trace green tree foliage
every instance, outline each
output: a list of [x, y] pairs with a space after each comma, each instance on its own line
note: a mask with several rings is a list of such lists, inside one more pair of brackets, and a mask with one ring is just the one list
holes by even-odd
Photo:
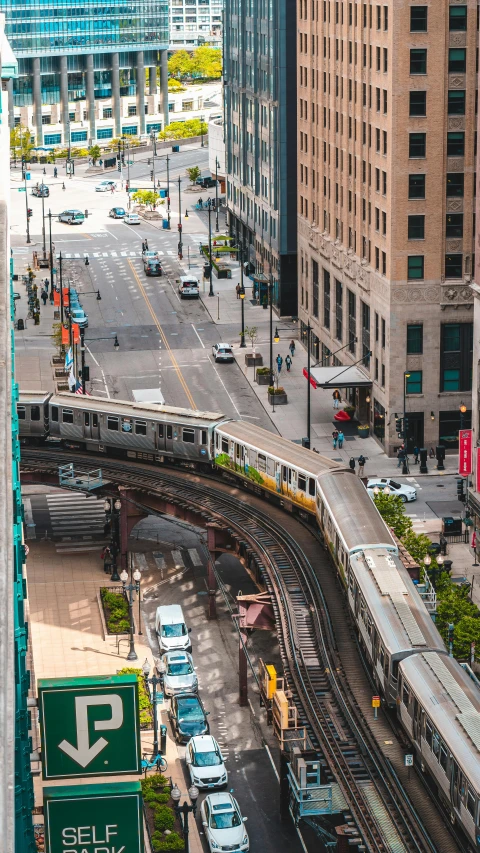
[[[150, 696], [146, 688], [144, 675], [142, 669], [131, 667], [124, 667], [118, 671], [118, 675], [127, 674], [133, 674], [137, 677], [139, 701], [139, 711], [140, 723], [142, 727], [150, 727], [152, 722], [151, 703]], [[150, 777], [152, 780], [154, 777]]]
[[159, 138], [164, 140], [169, 139], [173, 140], [178, 139], [199, 136], [208, 132], [208, 125], [199, 119], [191, 119], [184, 122], [174, 122], [167, 126], [164, 130], [159, 133]]
[[13, 154], [16, 159], [21, 159], [23, 156], [26, 161], [30, 161], [30, 155], [34, 145], [31, 141], [31, 131], [27, 128], [21, 125], [18, 125], [10, 130], [10, 147]]
[[168, 92], [182, 92], [186, 91], [186, 87], [178, 80], [172, 77], [168, 80]]
[[96, 165], [97, 160], [99, 160], [101, 156], [101, 150], [100, 148], [97, 144], [92, 146], [89, 150], [89, 154], [92, 159], [94, 165]]
[[177, 51], [173, 54], [168, 63], [168, 71], [171, 76], [180, 80], [190, 77], [211, 80], [220, 78], [222, 73], [222, 54], [220, 49], [206, 45], [196, 48], [191, 54], [184, 50]]
[[196, 183], [194, 182], [199, 178], [201, 174], [201, 170], [198, 166], [194, 166], [194, 167], [187, 168], [187, 170], [186, 171], [190, 181], [191, 181], [192, 185]]
[[409, 517], [405, 513], [403, 504], [400, 497], [395, 495], [385, 495], [382, 491], [374, 497], [374, 502], [382, 517], [388, 526], [393, 529], [396, 536], [400, 539], [412, 528], [412, 523]]
[[164, 204], [164, 200], [160, 198], [159, 193], [153, 190], [141, 189], [136, 192], [132, 194], [132, 200], [140, 204], [148, 207], [152, 210], [155, 210], [158, 204]]

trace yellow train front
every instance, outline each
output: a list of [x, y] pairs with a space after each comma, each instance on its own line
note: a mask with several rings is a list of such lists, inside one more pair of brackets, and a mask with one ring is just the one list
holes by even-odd
[[215, 427], [215, 439], [214, 458], [216, 466], [238, 476], [251, 485], [274, 497], [287, 509], [299, 508], [315, 515], [316, 478], [322, 473], [343, 467], [329, 459], [257, 426], [239, 421], [227, 421]]

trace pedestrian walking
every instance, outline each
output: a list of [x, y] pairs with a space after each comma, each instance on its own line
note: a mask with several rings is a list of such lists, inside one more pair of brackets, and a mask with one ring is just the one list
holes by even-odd
[[341, 398], [340, 392], [336, 389], [335, 389], [332, 395], [333, 399], [333, 407], [334, 409], [338, 409], [340, 404]]
[[44, 280], [44, 285], [45, 289], [49, 290], [48, 289], [49, 285], [49, 281], [46, 277]]
[[399, 450], [397, 454], [397, 461], [398, 459], [397, 466], [398, 468], [402, 467], [404, 461], [406, 457], [406, 455], [404, 447], [402, 446]]
[[148, 239], [146, 237], [145, 239], [145, 250], [148, 251], [149, 251]]
[[292, 362], [291, 356], [287, 354], [285, 361], [287, 372], [290, 372], [290, 370]]
[[66, 189], [65, 184], [63, 181], [62, 188], [64, 190]]
[[57, 178], [58, 172], [57, 167], [54, 167], [54, 178]]
[[203, 201], [201, 197], [199, 197], [198, 200], [198, 204], [200, 209], [202, 209], [203, 205]]
[[435, 457], [435, 452], [433, 447], [431, 447], [429, 451], [429, 457], [430, 459], [434, 459]]
[[416, 446], [415, 446], [413, 451], [414, 457], [414, 464], [418, 464], [419, 462], [419, 448]]
[[114, 194], [115, 188], [113, 184], [111, 186], [111, 194]]
[[295, 341], [292, 339], [289, 346], [289, 347], [292, 359], [293, 358], [295, 353]]
[[44, 166], [43, 170], [43, 174], [46, 175], [46, 170]]
[[366, 461], [365, 457], [361, 454], [358, 459], [358, 466], [359, 466], [358, 471], [358, 475], [361, 479], [364, 475], [364, 468]]
[[278, 374], [280, 375], [283, 363], [283, 359], [280, 354], [278, 354], [276, 359], [277, 367]]
[[339, 435], [338, 430], [334, 429], [334, 430], [332, 433], [333, 448], [336, 449], [337, 446], [338, 436]]
[[238, 282], [235, 289], [236, 289], [237, 300], [240, 299], [240, 295], [241, 287], [239, 283]]
[[351, 457], [349, 461], [349, 466], [352, 472], [355, 473], [355, 467], [356, 465], [354, 457]]
[[48, 295], [47, 291], [43, 290], [42, 289], [41, 297], [43, 304], [45, 307], [48, 297]]
[[344, 440], [344, 434], [342, 430], [340, 430], [338, 434], [338, 443], [339, 449], [342, 449]]
[[145, 241], [142, 241], [142, 253], [146, 252], [145, 251]]

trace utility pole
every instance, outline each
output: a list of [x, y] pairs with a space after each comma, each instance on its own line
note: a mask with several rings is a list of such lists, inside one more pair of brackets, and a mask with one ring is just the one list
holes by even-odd
[[31, 243], [30, 235], [29, 222], [29, 209], [28, 205], [27, 182], [27, 172], [25, 166], [24, 173], [24, 183], [25, 191], [26, 213], [26, 243], [29, 244]]
[[170, 230], [170, 190], [169, 167], [169, 161], [170, 159], [168, 154], [166, 158], [167, 176], [167, 212], [168, 226], [168, 230]]
[[178, 227], [179, 235], [178, 252], [178, 256], [180, 260], [183, 258], [182, 230], [181, 209], [181, 178], [179, 174], [178, 181], [179, 207], [179, 222]]
[[60, 293], [60, 305], [61, 325], [63, 328], [64, 318], [64, 313], [63, 290], [62, 267], [62, 254], [60, 250], [59, 261], [59, 271]]
[[215, 177], [216, 181], [215, 190], [215, 198], [216, 202], [215, 206], [216, 212], [216, 224], [215, 229], [217, 233], [219, 230], [219, 225], [218, 202], [218, 160], [216, 156], [215, 163]]
[[156, 140], [155, 131], [151, 131], [152, 149], [152, 164], [153, 168], [152, 173], [153, 187], [154, 193], [156, 190], [155, 167], [156, 145]]
[[211, 202], [209, 199], [208, 210], [209, 239], [209, 296], [210, 297], [214, 296], [212, 275], [213, 275], [212, 253], [212, 249], [211, 216]]
[[243, 248], [241, 244], [239, 247], [240, 275], [240, 288], [241, 310], [241, 338], [240, 347], [245, 349], [245, 329], [244, 310], [245, 290], [244, 286], [243, 269]]
[[42, 199], [42, 229], [43, 251], [43, 258], [45, 261], [46, 255], [46, 239], [45, 224], [44, 201], [44, 194], [42, 189], [41, 201]]

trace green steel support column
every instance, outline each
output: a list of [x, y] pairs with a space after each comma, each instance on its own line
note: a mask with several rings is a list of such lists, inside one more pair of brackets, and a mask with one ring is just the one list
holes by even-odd
[[25, 621], [24, 604], [27, 595], [26, 582], [23, 576], [23, 565], [25, 561], [25, 551], [23, 543], [23, 511], [20, 481], [20, 450], [18, 420], [16, 412], [16, 405], [18, 398], [18, 386], [14, 380], [14, 344], [13, 323], [14, 319], [13, 300], [13, 260], [10, 264], [10, 304], [12, 325], [11, 338], [12, 389], [11, 393], [12, 407], [11, 429], [12, 441], [12, 490], [13, 512], [14, 578], [15, 682], [15, 853], [35, 853], [36, 848], [33, 831], [32, 812], [34, 804], [33, 782], [31, 773], [30, 754], [32, 750], [31, 739], [29, 735], [30, 724], [30, 713], [27, 708], [27, 697], [30, 684], [30, 674], [26, 667], [26, 661], [28, 637], [28, 626]]

